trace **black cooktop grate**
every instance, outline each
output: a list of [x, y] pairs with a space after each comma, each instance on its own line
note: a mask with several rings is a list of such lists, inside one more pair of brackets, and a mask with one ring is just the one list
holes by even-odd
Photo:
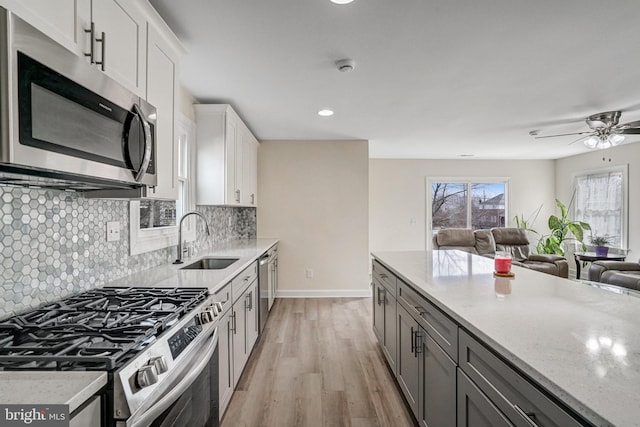
[[35, 369], [58, 370], [113, 370], [151, 343], [159, 335], [207, 298], [207, 288], [135, 288], [115, 287], [97, 289], [70, 297], [0, 322], [0, 370]]

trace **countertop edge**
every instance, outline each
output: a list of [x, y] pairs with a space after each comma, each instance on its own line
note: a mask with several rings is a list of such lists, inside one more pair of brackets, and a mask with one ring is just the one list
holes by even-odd
[[[69, 405], [69, 410], [71, 414], [108, 383], [108, 375], [104, 372], [67, 372], [19, 371], [0, 371], [0, 378], [6, 385], [11, 384], [11, 398], [2, 398], [6, 402], [16, 404], [62, 404]], [[46, 393], [41, 396], [33, 391], [38, 389], [37, 383], [42, 386], [43, 380], [42, 375], [49, 376], [45, 382], [52, 383], [48, 386], [56, 389], [61, 388], [68, 391], [68, 387], [75, 387], [79, 383], [83, 384], [69, 397], [65, 397], [64, 393]], [[35, 402], [28, 399], [27, 394], [31, 395], [31, 399], [39, 399]], [[69, 385], [70, 376], [73, 384]], [[86, 382], [82, 378], [87, 377]]]

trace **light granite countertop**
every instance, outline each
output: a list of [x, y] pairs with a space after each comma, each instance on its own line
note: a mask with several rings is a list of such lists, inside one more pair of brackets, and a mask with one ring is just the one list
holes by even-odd
[[640, 298], [616, 293], [574, 281], [514, 266], [515, 279], [493, 278], [493, 260], [459, 251], [418, 251], [413, 252], [373, 252], [373, 256], [458, 322], [462, 326], [481, 339], [505, 358], [587, 420], [598, 426], [640, 426], [640, 406], [636, 403], [640, 392], [640, 336], [637, 319], [640, 314]]
[[0, 371], [0, 401], [4, 404], [67, 404], [71, 413], [107, 384], [107, 374], [103, 372], [73, 372], [12, 371]]
[[[213, 293], [227, 283], [273, 246], [278, 243], [278, 239], [264, 238], [259, 239], [237, 240], [216, 246], [212, 250], [198, 254], [190, 258], [185, 258], [182, 265], [168, 264], [142, 271], [142, 272], [123, 277], [109, 283], [105, 286], [163, 287], [206, 287]], [[240, 258], [237, 262], [224, 269], [216, 270], [180, 270], [184, 267], [204, 257]]]

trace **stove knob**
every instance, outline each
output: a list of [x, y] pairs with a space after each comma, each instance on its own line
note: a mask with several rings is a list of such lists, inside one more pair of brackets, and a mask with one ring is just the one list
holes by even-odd
[[168, 368], [163, 356], [159, 356], [155, 357], [152, 357], [149, 362], [149, 366], [150, 365], [154, 366], [157, 373], [157, 374], [161, 374], [167, 372]]
[[210, 306], [205, 309], [209, 316], [210, 321], [213, 321], [217, 315], [214, 305]]
[[200, 325], [207, 323], [206, 321], [206, 317], [204, 312], [203, 312], [195, 315], [195, 319], [197, 324]]
[[217, 308], [219, 313], [222, 313], [223, 309], [223, 307], [222, 303], [218, 302], [216, 302], [214, 303]]
[[158, 376], [154, 365], [147, 365], [142, 367], [138, 370], [137, 377], [136, 376], [138, 387], [143, 388], [155, 384], [158, 380]]

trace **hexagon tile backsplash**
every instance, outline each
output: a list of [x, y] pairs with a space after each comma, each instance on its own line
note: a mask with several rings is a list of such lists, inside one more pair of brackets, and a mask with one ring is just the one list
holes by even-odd
[[[173, 261], [176, 255], [175, 246], [138, 255], [129, 256], [129, 202], [120, 200], [86, 199], [82, 195], [61, 191], [17, 188], [0, 186], [0, 319], [58, 300], [70, 294], [98, 287], [118, 278]], [[256, 208], [241, 208], [198, 206], [197, 209], [205, 214], [212, 229], [212, 237], [207, 240], [199, 239], [197, 245], [204, 250], [214, 243], [244, 238], [256, 238]], [[106, 242], [106, 225], [107, 221], [119, 221], [121, 225], [121, 239], [115, 242]], [[198, 225], [199, 232], [204, 230], [203, 225]]]

